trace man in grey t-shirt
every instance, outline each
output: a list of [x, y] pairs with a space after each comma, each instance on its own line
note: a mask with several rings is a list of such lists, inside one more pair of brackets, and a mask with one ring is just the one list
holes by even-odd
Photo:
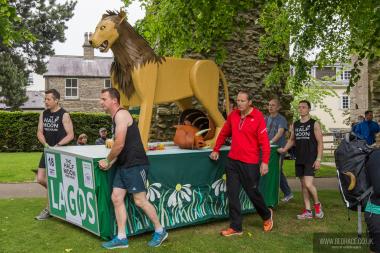
[[[267, 127], [268, 136], [270, 140], [270, 143], [274, 145], [278, 145], [278, 147], [284, 147], [286, 143], [285, 134], [288, 129], [288, 125], [285, 117], [279, 114], [280, 107], [280, 103], [278, 99], [274, 98], [269, 101], [268, 107], [269, 115], [265, 118]], [[280, 178], [280, 188], [284, 195], [283, 202], [287, 202], [294, 197], [286, 179], [286, 178], [283, 172], [283, 167], [284, 155], [279, 154], [280, 158], [280, 169], [281, 173]]]

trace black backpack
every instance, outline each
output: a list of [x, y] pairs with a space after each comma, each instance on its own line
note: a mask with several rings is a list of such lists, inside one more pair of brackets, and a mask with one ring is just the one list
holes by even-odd
[[365, 207], [369, 197], [372, 192], [372, 187], [370, 187], [367, 177], [366, 164], [369, 156], [374, 149], [367, 144], [365, 140], [360, 140], [351, 134], [341, 141], [341, 142], [335, 151], [335, 160], [340, 193], [345, 204], [348, 209], [358, 211], [358, 234], [360, 237], [362, 232], [361, 225], [361, 212]]

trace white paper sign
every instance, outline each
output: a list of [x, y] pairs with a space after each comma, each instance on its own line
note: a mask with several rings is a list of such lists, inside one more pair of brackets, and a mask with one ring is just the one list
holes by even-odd
[[93, 182], [92, 167], [91, 163], [83, 161], [82, 163], [83, 173], [84, 184], [87, 188], [92, 189], [93, 189]]
[[56, 170], [56, 166], [55, 155], [50, 153], [48, 153], [46, 154], [47, 168], [47, 172], [49, 177], [53, 177], [55, 178], [57, 177]]

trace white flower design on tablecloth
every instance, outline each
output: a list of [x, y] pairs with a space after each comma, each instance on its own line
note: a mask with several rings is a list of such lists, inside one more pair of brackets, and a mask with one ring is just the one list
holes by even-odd
[[182, 207], [183, 200], [186, 200], [188, 202], [190, 202], [191, 198], [190, 197], [192, 194], [192, 192], [190, 188], [191, 186], [191, 184], [184, 184], [186, 185], [177, 184], [175, 189], [171, 194], [169, 197], [168, 202], [168, 207], [175, 207], [178, 205], [179, 208], [183, 208]]
[[150, 185], [148, 180], [147, 182], [147, 194], [146, 196], [149, 201], [154, 202], [156, 198], [159, 199], [160, 199], [161, 195], [158, 189], [161, 188], [161, 183], [154, 183]]
[[215, 196], [220, 196], [218, 195], [222, 192], [226, 192], [226, 174], [223, 174], [222, 178], [214, 182], [211, 187], [213, 188], [211, 189], [214, 189]]

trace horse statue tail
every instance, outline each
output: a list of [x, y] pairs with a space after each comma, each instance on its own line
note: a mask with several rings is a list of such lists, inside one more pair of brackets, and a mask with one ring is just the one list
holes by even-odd
[[219, 73], [221, 79], [223, 84], [224, 94], [225, 96], [226, 110], [227, 115], [229, 115], [230, 111], [229, 93], [228, 88], [227, 81], [223, 72], [220, 67], [218, 67]]

